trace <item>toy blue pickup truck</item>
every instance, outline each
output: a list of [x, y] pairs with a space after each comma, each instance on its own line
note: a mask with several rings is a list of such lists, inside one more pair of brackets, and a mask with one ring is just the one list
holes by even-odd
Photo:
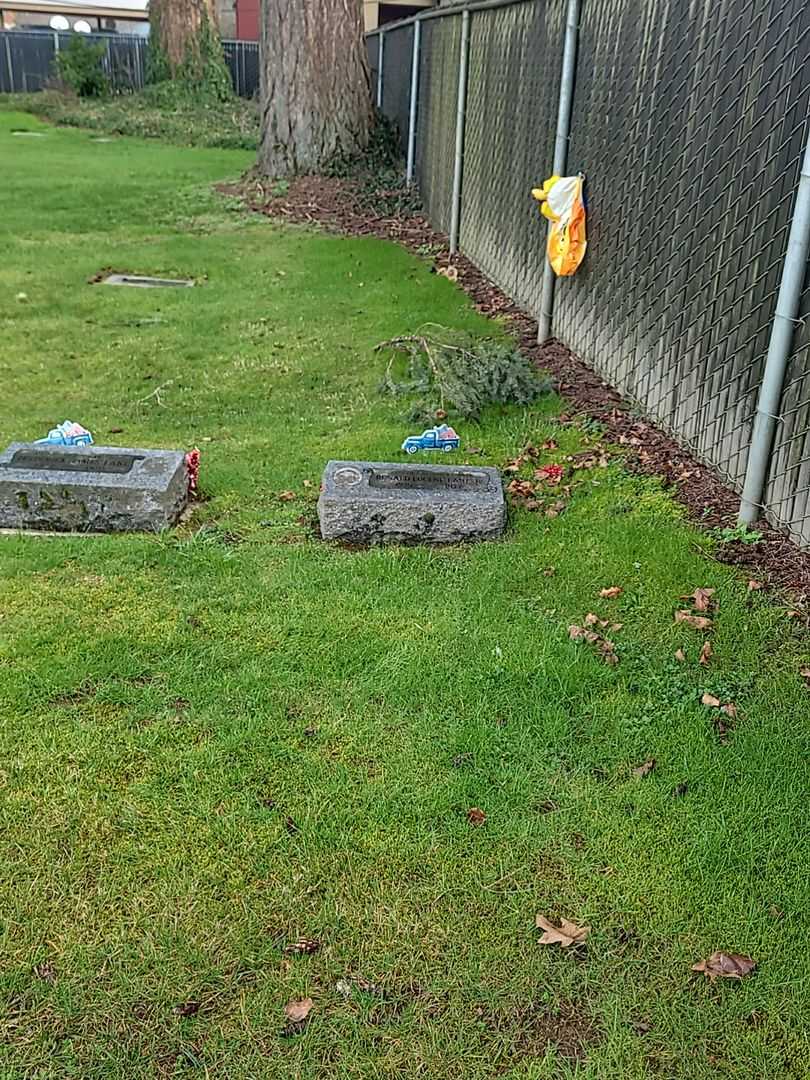
[[409, 454], [413, 454], [421, 450], [436, 450], [445, 452], [458, 449], [461, 439], [450, 425], [443, 424], [426, 430], [420, 435], [412, 435], [406, 438], [402, 445], [402, 449]]

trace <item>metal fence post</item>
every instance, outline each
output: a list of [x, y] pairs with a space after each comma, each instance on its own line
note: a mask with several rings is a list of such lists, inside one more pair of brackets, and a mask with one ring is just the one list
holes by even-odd
[[417, 99], [419, 75], [421, 20], [417, 17], [413, 25], [413, 47], [410, 92], [409, 123], [407, 152], [406, 181], [409, 185], [413, 182], [415, 158], [415, 144], [417, 109]]
[[750, 525], [761, 516], [763, 499], [786, 372], [790, 356], [810, 249], [810, 131], [801, 168], [796, 197], [763, 376], [757, 403], [755, 419], [739, 513], [739, 522]]
[[378, 35], [378, 65], [376, 95], [376, 105], [379, 111], [382, 109], [383, 79], [384, 49], [385, 32], [380, 28]]
[[470, 27], [470, 11], [466, 8], [462, 14], [462, 28], [460, 48], [457, 100], [455, 145], [449, 245], [450, 255], [455, 254], [458, 249], [461, 189], [465, 129]]
[[[558, 114], [552, 175], [564, 175], [567, 167], [568, 148], [576, 66], [580, 9], [580, 0], [568, 0], [559, 99]], [[541, 296], [540, 315], [538, 321], [538, 342], [542, 343], [550, 339], [554, 300], [555, 275], [544, 249], [544, 265]]]
[[9, 92], [11, 93], [15, 92], [13, 67], [12, 64], [11, 53], [8, 32], [5, 35], [5, 45], [6, 57], [9, 80]]

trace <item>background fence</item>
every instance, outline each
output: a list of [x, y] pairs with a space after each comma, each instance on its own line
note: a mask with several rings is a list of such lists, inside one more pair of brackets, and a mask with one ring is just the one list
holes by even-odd
[[[55, 57], [59, 50], [66, 47], [73, 33], [5, 31], [0, 33], [0, 92], [34, 92], [43, 89], [55, 73]], [[114, 91], [124, 92], [143, 88], [145, 81], [149, 38], [131, 35], [86, 34], [81, 37], [106, 45], [103, 67]], [[258, 42], [250, 41], [223, 41], [223, 51], [235, 91], [239, 96], [250, 98], [258, 92], [259, 78]]]
[[[808, 123], [810, 103], [810, 6], [797, 0], [583, 0], [567, 171], [588, 176], [589, 253], [575, 276], [557, 281], [553, 332], [589, 364], [737, 489], [741, 491]], [[471, 6], [459, 239], [460, 250], [527, 310], [538, 315], [546, 229], [529, 191], [551, 173], [564, 31], [565, 0], [507, 0], [501, 5]], [[397, 122], [406, 148], [411, 95], [415, 91], [415, 173], [428, 214], [437, 227], [447, 232], [450, 218], [462, 8], [456, 7], [421, 16], [416, 85], [410, 84], [415, 19], [367, 36], [375, 88], [381, 67], [381, 107]], [[810, 547], [810, 336], [803, 320], [795, 335], [765, 498], [765, 516]], [[804, 290], [801, 315], [810, 317], [810, 290]]]

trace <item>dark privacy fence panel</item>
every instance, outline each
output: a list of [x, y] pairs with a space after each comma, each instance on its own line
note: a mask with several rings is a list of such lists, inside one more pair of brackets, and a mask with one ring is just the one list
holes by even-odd
[[[810, 105], [810, 5], [801, 0], [583, 0], [568, 170], [587, 174], [589, 251], [576, 276], [556, 281], [555, 334], [737, 489], [741, 489], [807, 130]], [[539, 309], [546, 232], [529, 190], [552, 171], [566, 0], [528, 0], [471, 12], [469, 69], [460, 211], [460, 248], [503, 289], [535, 315]], [[416, 142], [417, 177], [431, 221], [446, 232], [449, 223], [455, 135], [459, 8], [422, 21]], [[786, 381], [765, 503], [766, 514], [802, 544], [810, 545], [810, 328], [800, 325]], [[412, 24], [384, 33], [383, 96], [386, 113], [396, 113], [406, 132]], [[804, 298], [803, 313], [810, 319], [810, 289]]]
[[[74, 35], [69, 33], [9, 31], [0, 33], [0, 92], [32, 92], [42, 90], [55, 75], [55, 58], [58, 51], [66, 47]], [[114, 91], [123, 92], [141, 89], [145, 83], [148, 48], [148, 38], [132, 35], [87, 34], [81, 37], [105, 44], [106, 51], [102, 64]], [[223, 51], [236, 94], [249, 99], [258, 92], [259, 76], [258, 42], [223, 41]]]
[[399, 133], [402, 152], [406, 153], [410, 104], [410, 91], [414, 33], [412, 24], [406, 24], [384, 32], [383, 61], [382, 111], [396, 126]]
[[801, 74], [810, 48], [810, 13], [803, 0], [716, 0], [711, 6], [674, 0], [589, 0], [584, 4], [569, 166], [588, 173], [590, 251], [580, 272], [557, 286], [556, 329], [564, 341], [739, 489], [742, 482], [806, 133], [810, 71]]
[[561, 64], [564, 0], [551, 0], [471, 13], [466, 132], [459, 247], [513, 298], [533, 312], [538, 306], [542, 276], [545, 224], [530, 193], [551, 171]]
[[456, 124], [459, 53], [461, 38], [461, 15], [424, 21], [421, 31], [419, 80], [417, 102], [415, 161], [416, 176], [424, 204], [433, 223], [442, 231], [449, 232]]

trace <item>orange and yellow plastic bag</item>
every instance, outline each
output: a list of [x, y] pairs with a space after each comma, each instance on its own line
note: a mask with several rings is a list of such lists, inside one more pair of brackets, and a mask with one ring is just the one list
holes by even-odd
[[532, 189], [532, 195], [540, 204], [540, 211], [552, 224], [547, 243], [547, 254], [554, 272], [559, 276], [571, 276], [581, 264], [587, 247], [586, 232], [586, 216], [583, 192], [584, 176], [580, 175], [568, 177], [552, 176], [544, 182], [542, 187]]

